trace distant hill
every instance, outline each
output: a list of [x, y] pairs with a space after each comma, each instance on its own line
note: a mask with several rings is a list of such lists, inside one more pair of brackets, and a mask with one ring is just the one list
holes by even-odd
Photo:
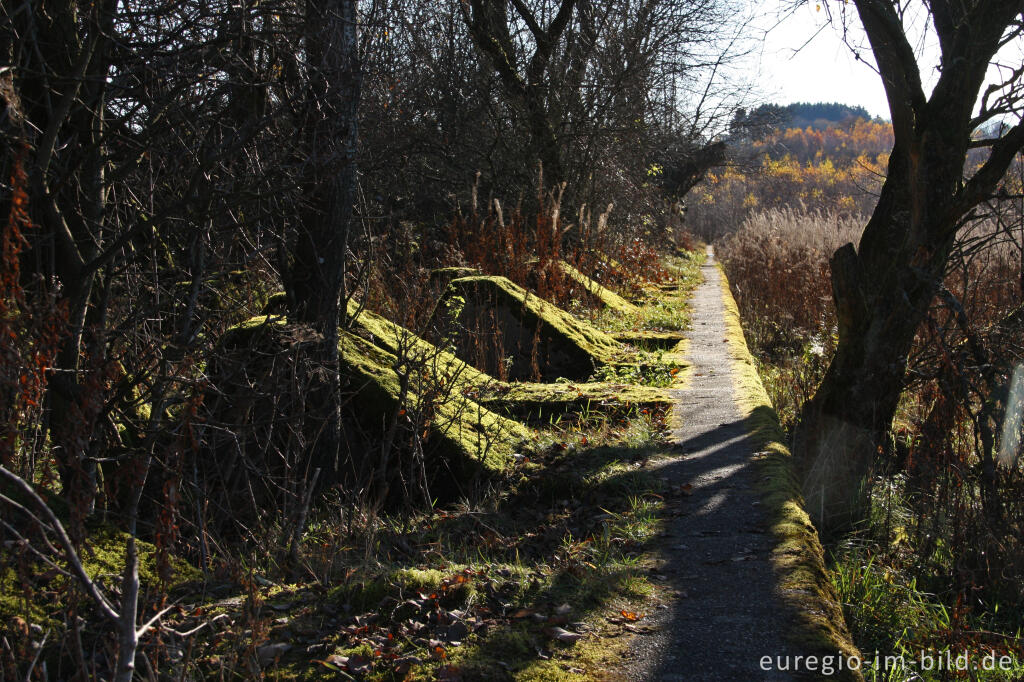
[[786, 105], [766, 104], [748, 111], [741, 109], [737, 111], [731, 127], [735, 132], [746, 131], [748, 135], [755, 137], [762, 135], [773, 129], [800, 128], [812, 128], [822, 130], [859, 119], [869, 120], [873, 119], [865, 108], [838, 103], [805, 103], [801, 102]]

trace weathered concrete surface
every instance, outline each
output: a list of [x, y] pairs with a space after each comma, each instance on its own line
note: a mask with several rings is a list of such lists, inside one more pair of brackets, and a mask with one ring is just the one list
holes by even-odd
[[472, 276], [452, 280], [438, 307], [434, 322], [451, 335], [459, 357], [480, 370], [503, 380], [529, 380], [547, 382], [562, 378], [580, 382], [591, 375], [596, 367], [613, 363], [622, 346], [610, 336], [502, 277], [494, 276]]
[[705, 279], [692, 298], [692, 327], [687, 359], [693, 366], [687, 388], [678, 391], [673, 442], [676, 455], [662, 464], [661, 471], [671, 489], [685, 489], [689, 494], [667, 497], [669, 521], [656, 556], [664, 562], [662, 572], [656, 576], [675, 596], [643, 621], [652, 631], [636, 636], [621, 677], [638, 680], [794, 680], [792, 673], [761, 669], [761, 657], [791, 656], [797, 653], [783, 637], [788, 627], [787, 615], [777, 595], [770, 557], [772, 546], [769, 524], [759, 500], [752, 446], [739, 408], [728, 350], [720, 274], [710, 254], [702, 270]]

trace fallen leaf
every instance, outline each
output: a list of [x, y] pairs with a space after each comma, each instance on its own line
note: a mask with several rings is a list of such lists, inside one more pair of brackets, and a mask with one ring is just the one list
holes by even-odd
[[568, 631], [560, 627], [554, 626], [545, 629], [545, 633], [550, 637], [558, 641], [565, 643], [575, 643], [586, 637], [585, 635]]
[[422, 664], [422, 660], [415, 656], [405, 656], [394, 661], [394, 670], [396, 674], [403, 676], [409, 672], [413, 666]]
[[284, 643], [276, 643], [263, 646], [257, 648], [256, 652], [260, 663], [262, 667], [267, 667], [273, 664], [284, 654], [292, 648], [290, 644]]

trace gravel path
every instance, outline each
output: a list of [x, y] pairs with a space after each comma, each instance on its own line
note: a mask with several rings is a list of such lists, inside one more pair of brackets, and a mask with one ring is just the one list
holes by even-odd
[[676, 456], [661, 464], [661, 474], [676, 491], [682, 486], [691, 494], [667, 497], [669, 519], [665, 536], [659, 540], [658, 558], [665, 563], [657, 576], [676, 596], [642, 621], [649, 631], [635, 637], [622, 677], [637, 680], [791, 680], [788, 674], [762, 670], [760, 657], [793, 655], [792, 646], [782, 638], [787, 624], [784, 610], [776, 596], [770, 559], [771, 539], [765, 514], [761, 511], [751, 457], [752, 451], [735, 398], [732, 367], [727, 348], [720, 275], [709, 246], [709, 258], [702, 270], [705, 279], [692, 298], [692, 327], [688, 357], [693, 366], [689, 387], [679, 391], [676, 413], [679, 428], [673, 432]]

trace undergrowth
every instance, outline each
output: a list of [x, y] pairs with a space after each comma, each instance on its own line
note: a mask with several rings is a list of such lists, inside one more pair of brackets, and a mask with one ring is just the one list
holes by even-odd
[[[870, 488], [870, 512], [855, 532], [834, 541], [831, 571], [852, 636], [866, 657], [865, 677], [870, 680], [1018, 680], [1024, 678], [1024, 647], [1020, 623], [1024, 621], [1024, 548], [1022, 544], [1024, 475], [1019, 464], [988, 471], [984, 466], [997, 422], [1002, 366], [1021, 355], [1016, 341], [1000, 333], [1006, 314], [1018, 304], [1018, 251], [994, 239], [994, 228], [983, 223], [966, 230], [946, 282], [945, 299], [937, 302], [912, 351], [910, 375], [888, 448], [881, 448]], [[827, 258], [845, 240], [855, 241], [860, 218], [791, 210], [754, 214], [719, 249], [763, 383], [786, 429], [792, 429], [804, 405], [823, 378], [838, 344]], [[976, 356], [965, 358], [963, 334], [968, 334]], [[978, 354], [987, 354], [989, 365], [978, 364]]]
[[680, 331], [688, 329], [690, 322], [690, 314], [685, 302], [702, 280], [700, 269], [707, 257], [702, 249], [679, 255], [665, 257], [663, 275], [657, 284], [649, 284], [636, 292], [637, 302], [641, 304], [636, 314], [623, 314], [607, 309], [592, 311], [589, 317], [595, 326], [609, 332], [645, 330], [650, 331]]
[[599, 368], [592, 377], [591, 381], [602, 382], [620, 382], [657, 387], [671, 387], [683, 367], [674, 360], [665, 358], [666, 352], [662, 350], [650, 352], [640, 350], [636, 354], [636, 361], [627, 364], [607, 365]]
[[[621, 662], [628, 640], [665, 590], [650, 580], [649, 548], [661, 529], [664, 485], [647, 464], [667, 451], [665, 409], [600, 403], [553, 414], [501, 475], [457, 498], [435, 499], [431, 507], [360, 505], [338, 487], [326, 488], [322, 501], [311, 506], [295, 551], [274, 551], [273, 538], [290, 537], [291, 521], [273, 513], [254, 520], [241, 538], [206, 534], [202, 572], [176, 563], [174, 581], [147, 593], [145, 612], [170, 604], [157, 630], [146, 635], [139, 650], [140, 674], [149, 679], [525, 679], [529, 680], [600, 679]], [[27, 661], [46, 680], [69, 670], [68, 654], [49, 643], [75, 637], [101, 652], [91, 665], [100, 673], [110, 667], [114, 648], [100, 627], [76, 631], [60, 618], [75, 606], [60, 598], [52, 599], [53, 618], [45, 619], [38, 600], [53, 594], [44, 567], [21, 566], [1, 575], [5, 592], [16, 596], [4, 603], [8, 647], [3, 656], [14, 671]], [[699, 279], [699, 258], [677, 258], [659, 270], [659, 280], [634, 294], [644, 304], [628, 328], [649, 331], [686, 325], [685, 300]], [[684, 367], [666, 350], [634, 351], [624, 345], [623, 362], [604, 369], [601, 377], [619, 384], [672, 385]], [[95, 575], [109, 585], [122, 566], [105, 555]], [[417, 327], [426, 316], [407, 304], [401, 321]], [[84, 549], [86, 555], [102, 549], [94, 544]], [[152, 583], [147, 563], [142, 579]], [[405, 292], [414, 298], [423, 286]]]
[[905, 477], [896, 476], [878, 481], [873, 493], [870, 522], [857, 532], [845, 538], [833, 548], [832, 577], [853, 636], [865, 654], [865, 679], [894, 681], [967, 679], [982, 680], [1019, 680], [1024, 674], [1024, 630], [1021, 626], [1019, 606], [986, 600], [979, 589], [960, 591], [949, 576], [958, 571], [959, 559], [946, 543], [933, 557], [922, 556], [923, 547], [916, 541], [912, 527], [914, 511], [908, 503]]
[[[540, 434], [535, 456], [520, 458], [504, 487], [476, 503], [465, 502], [418, 515], [355, 514], [338, 506], [315, 517], [302, 544], [301, 580], [284, 584], [255, 577], [244, 594], [230, 593], [211, 603], [192, 606], [173, 624], [184, 629], [219, 610], [227, 615], [215, 638], [197, 641], [188, 663], [191, 674], [207, 678], [224, 669], [240, 671], [256, 663], [283, 679], [320, 679], [333, 673], [367, 679], [550, 679], [598, 677], [621, 657], [629, 631], [643, 616], [644, 605], [655, 593], [643, 555], [660, 528], [659, 480], [646, 472], [645, 463], [664, 449], [664, 423], [647, 415], [613, 421], [596, 415], [588, 421], [566, 419]], [[275, 575], [277, 566], [261, 565], [256, 555], [246, 569], [254, 576]]]

